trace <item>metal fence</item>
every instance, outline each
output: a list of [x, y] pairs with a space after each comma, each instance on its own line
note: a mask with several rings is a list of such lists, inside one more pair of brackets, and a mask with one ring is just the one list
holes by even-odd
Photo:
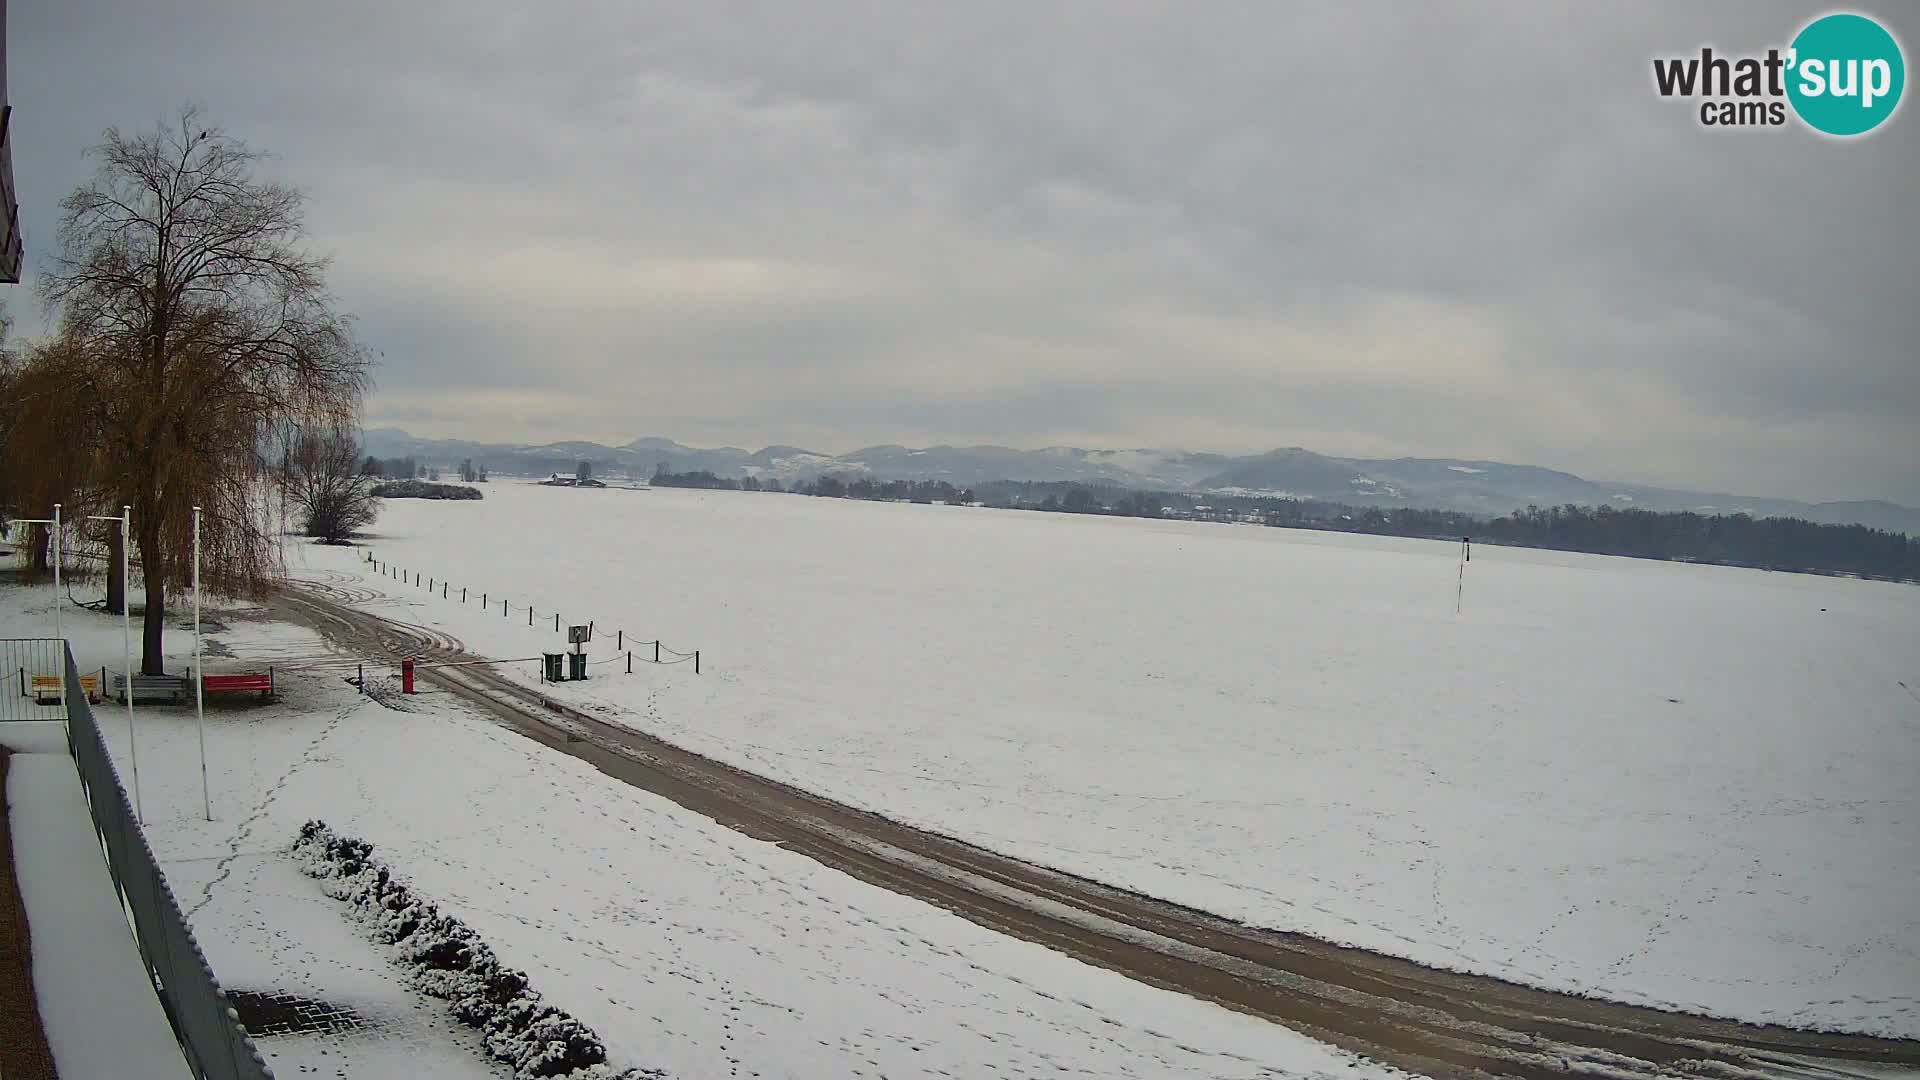
[[200, 1080], [272, 1080], [273, 1073], [245, 1030], [197, 944], [139, 825], [91, 710], [81, 677], [63, 643], [57, 643], [64, 666], [68, 698], [68, 736], [73, 756], [113, 878], [131, 915], [138, 946], [191, 1069]]
[[[65, 716], [60, 693], [65, 671], [65, 653], [63, 641], [51, 638], [0, 638], [0, 675], [4, 675], [5, 685], [0, 688], [0, 721], [63, 720]], [[98, 675], [93, 675], [88, 680], [98, 694]]]

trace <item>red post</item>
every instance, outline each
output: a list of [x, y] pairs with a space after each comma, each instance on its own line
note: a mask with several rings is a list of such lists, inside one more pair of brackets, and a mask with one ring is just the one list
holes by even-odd
[[402, 677], [402, 689], [404, 694], [412, 695], [416, 693], [414, 680], [415, 676], [415, 662], [413, 658], [403, 658], [401, 669]]

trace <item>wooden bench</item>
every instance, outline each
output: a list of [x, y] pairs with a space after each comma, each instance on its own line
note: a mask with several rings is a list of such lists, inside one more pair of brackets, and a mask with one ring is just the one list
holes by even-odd
[[274, 682], [270, 668], [267, 673], [206, 674], [201, 677], [203, 690], [208, 694], [257, 692], [263, 700], [272, 698], [274, 694]]
[[[133, 680], [133, 700], [137, 703], [143, 701], [158, 701], [175, 704], [183, 702], [187, 695], [188, 681], [182, 676], [136, 674]], [[115, 699], [123, 702], [127, 700], [126, 676], [115, 674], [112, 679], [112, 689]]]
[[[31, 676], [32, 698], [39, 705], [57, 704], [61, 702], [64, 679], [58, 676], [42, 675]], [[80, 675], [79, 682], [89, 703], [100, 703], [100, 683], [97, 674]]]

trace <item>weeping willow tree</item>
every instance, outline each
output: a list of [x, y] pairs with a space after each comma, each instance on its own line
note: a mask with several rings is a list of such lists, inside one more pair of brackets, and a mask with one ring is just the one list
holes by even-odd
[[271, 500], [272, 446], [295, 429], [354, 426], [369, 382], [370, 360], [325, 286], [326, 261], [304, 251], [303, 193], [255, 174], [262, 155], [184, 109], [175, 122], [132, 136], [110, 128], [92, 152], [98, 172], [64, 200], [51, 267], [44, 275], [45, 295], [60, 317], [47, 373], [65, 391], [63, 410], [89, 412], [90, 447], [76, 489], [93, 492], [95, 505], [132, 507], [132, 533], [145, 595], [141, 670], [163, 672], [162, 635], [168, 596], [191, 581], [192, 506], [203, 507], [201, 543], [203, 585], [225, 594], [260, 596], [285, 577]]
[[[108, 609], [117, 612], [124, 601], [124, 584], [119, 578], [118, 531], [87, 519], [90, 514], [118, 513], [118, 507], [106, 509], [107, 494], [100, 481], [101, 441], [97, 413], [73, 396], [74, 381], [86, 373], [86, 360], [69, 339], [33, 343], [18, 354], [6, 374], [4, 436], [0, 441], [0, 481], [15, 512], [22, 517], [46, 518], [55, 504], [60, 504], [68, 535], [62, 545], [71, 549], [74, 539], [95, 540], [111, 547], [113, 572], [108, 591]], [[47, 526], [35, 524], [30, 538], [32, 572], [47, 571], [52, 538]]]

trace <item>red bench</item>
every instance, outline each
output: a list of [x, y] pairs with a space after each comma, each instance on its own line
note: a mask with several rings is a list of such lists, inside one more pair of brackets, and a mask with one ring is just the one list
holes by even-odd
[[271, 670], [265, 673], [209, 674], [202, 676], [202, 686], [206, 694], [257, 692], [264, 698], [271, 698], [274, 693], [274, 684]]

